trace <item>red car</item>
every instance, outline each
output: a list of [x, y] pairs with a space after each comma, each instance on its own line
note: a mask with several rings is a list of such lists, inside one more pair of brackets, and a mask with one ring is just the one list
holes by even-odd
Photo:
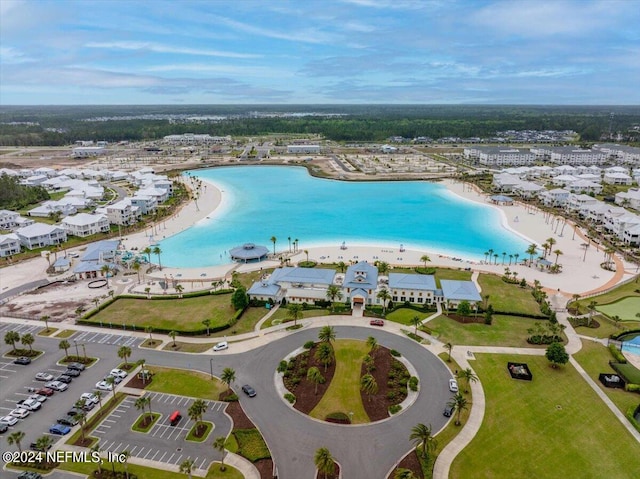
[[49, 388], [44, 387], [35, 391], [35, 393], [40, 395], [47, 396], [51, 396], [55, 393], [54, 392], [53, 390]]
[[375, 326], [384, 326], [384, 320], [380, 319], [373, 319], [371, 320], [370, 321], [370, 325]]

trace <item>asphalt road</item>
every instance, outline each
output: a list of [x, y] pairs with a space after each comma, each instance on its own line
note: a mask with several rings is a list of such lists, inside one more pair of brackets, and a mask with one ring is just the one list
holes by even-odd
[[[339, 426], [312, 420], [289, 407], [277, 393], [274, 382], [275, 369], [282, 358], [308, 341], [317, 339], [319, 328], [305, 329], [246, 353], [211, 356], [165, 352], [133, 348], [131, 362], [144, 357], [147, 364], [198, 370], [208, 374], [213, 368], [213, 374], [219, 377], [225, 367], [234, 368], [237, 378], [234, 387], [247, 414], [261, 430], [272, 453], [280, 478], [313, 478], [315, 474], [313, 456], [318, 447], [328, 447], [341, 466], [344, 477], [383, 477], [412, 446], [409, 436], [412, 427], [419, 423], [430, 424], [436, 432], [448, 422], [441, 412], [451, 395], [448, 389], [449, 370], [438, 358], [413, 341], [381, 330], [353, 327], [336, 327], [337, 338], [365, 339], [372, 334], [381, 345], [398, 350], [417, 369], [421, 388], [415, 403], [400, 414], [380, 423], [357, 426]], [[120, 361], [117, 357], [117, 345], [99, 341], [87, 344], [88, 354], [102, 358], [97, 364], [73, 383], [68, 391], [54, 395], [41, 411], [35, 413], [23, 422], [28, 426], [24, 444], [36, 439], [60, 414], [68, 409], [82, 392], [92, 390], [95, 383]], [[55, 363], [62, 355], [58, 347], [59, 340], [38, 337], [34, 347], [47, 351], [43, 357], [21, 371], [30, 374], [12, 374], [1, 380], [0, 398], [5, 405], [13, 401], [17, 390], [21, 395], [33, 382], [31, 378], [40, 370], [58, 369]], [[246, 383], [253, 385], [257, 392], [256, 398], [248, 398], [240, 390], [240, 386]], [[8, 350], [8, 346], [2, 346], [2, 354]]]

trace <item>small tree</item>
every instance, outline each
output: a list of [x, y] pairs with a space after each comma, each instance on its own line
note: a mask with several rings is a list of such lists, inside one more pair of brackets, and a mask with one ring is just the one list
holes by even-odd
[[248, 304], [248, 298], [246, 290], [243, 286], [238, 286], [233, 293], [231, 299], [231, 303], [233, 307], [236, 311], [242, 310], [246, 308]]
[[437, 442], [435, 438], [432, 434], [432, 429], [431, 425], [427, 426], [420, 423], [413, 427], [411, 431], [410, 438], [416, 445], [416, 449], [420, 447], [423, 457], [428, 460], [429, 454], [435, 450], [437, 446]]
[[405, 468], [397, 468], [394, 474], [394, 479], [418, 479], [416, 475], [410, 470]]
[[69, 341], [62, 339], [59, 344], [59, 349], [64, 349], [65, 353], [65, 359], [68, 359], [68, 350], [70, 346]]
[[18, 332], [14, 331], [8, 331], [5, 335], [4, 340], [6, 345], [11, 345], [12, 347], [14, 354], [16, 350], [15, 345], [16, 342], [20, 341], [20, 336]]
[[471, 313], [471, 306], [469, 302], [470, 301], [464, 300], [459, 303], [456, 313], [462, 316], [469, 316]]
[[450, 399], [452, 400], [447, 404], [451, 407], [456, 411], [456, 419], [455, 424], [460, 426], [461, 422], [460, 418], [462, 410], [468, 409], [468, 403], [465, 397], [460, 393], [458, 393]]
[[177, 346], [175, 339], [177, 335], [177, 332], [175, 331], [170, 331], [168, 334], [171, 338], [173, 341], [172, 347], [174, 348], [178, 347]]
[[132, 352], [131, 348], [123, 345], [118, 350], [118, 356], [119, 358], [124, 360], [125, 364], [125, 368], [128, 369], [128, 364], [127, 359], [131, 356]]
[[336, 339], [336, 335], [335, 330], [332, 326], [326, 326], [322, 327], [320, 331], [319, 330], [318, 339], [322, 342], [326, 342], [330, 343]]
[[231, 368], [228, 367], [223, 369], [223, 372], [221, 376], [221, 381], [225, 384], [226, 384], [229, 389], [230, 387], [232, 382], [235, 381], [236, 376], [235, 375], [235, 370]]
[[20, 340], [23, 345], [28, 346], [30, 351], [32, 352], [32, 344], [33, 344], [35, 340], [34, 336], [30, 333], [24, 333], [26, 334], [22, 335], [21, 340]]
[[321, 447], [315, 452], [314, 459], [314, 463], [318, 471], [319, 472], [324, 474], [324, 478], [326, 479], [327, 474], [333, 474], [335, 470], [335, 461], [329, 450], [325, 447]]
[[45, 322], [46, 331], [48, 334], [49, 330], [48, 321], [50, 318], [51, 317], [47, 315], [43, 315], [40, 319], [41, 321]]
[[226, 440], [225, 437], [221, 436], [215, 439], [213, 443], [213, 448], [219, 451], [222, 455], [221, 460], [220, 471], [224, 471], [226, 470], [226, 466], [224, 465], [225, 453], [226, 449], [225, 448], [225, 444]]
[[15, 431], [7, 437], [7, 441], [10, 446], [15, 444], [19, 452], [22, 453], [21, 445], [21, 441], [25, 438], [25, 433], [21, 431]]
[[322, 375], [318, 368], [314, 366], [309, 368], [307, 372], [307, 380], [315, 384], [315, 389], [314, 394], [317, 395], [318, 385], [324, 383], [326, 379]]
[[208, 337], [210, 334], [210, 329], [211, 321], [210, 319], [206, 319], [202, 321], [203, 324], [206, 328], [207, 332], [206, 333]]
[[444, 346], [448, 353], [448, 355], [447, 362], [451, 362], [451, 353], [453, 346], [450, 342], [447, 342]]
[[294, 321], [294, 326], [297, 326], [297, 320], [301, 318], [302, 316], [302, 307], [300, 304], [294, 303], [290, 303], [287, 307], [287, 317], [292, 320]]
[[370, 374], [366, 374], [361, 377], [361, 385], [360, 387], [361, 391], [368, 395], [370, 400], [373, 395], [377, 393], [378, 389], [378, 384], [374, 377]]
[[470, 369], [472, 368], [466, 368], [458, 373], [457, 377], [465, 382], [466, 387], [465, 388], [465, 393], [467, 393], [471, 382], [477, 382], [478, 378], [476, 374]]
[[564, 345], [558, 342], [552, 342], [548, 347], [545, 354], [546, 357], [551, 363], [552, 368], [556, 368], [560, 365], [566, 364], [569, 360], [569, 356], [565, 349]]
[[417, 315], [413, 317], [412, 317], [410, 321], [410, 325], [414, 326], [414, 334], [417, 335], [417, 331], [418, 327], [422, 324], [422, 320]]

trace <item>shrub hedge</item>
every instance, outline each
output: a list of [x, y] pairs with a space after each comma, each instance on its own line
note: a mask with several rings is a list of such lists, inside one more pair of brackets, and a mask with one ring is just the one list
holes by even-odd
[[627, 360], [624, 356], [621, 351], [620, 352], [614, 344], [609, 344], [608, 348], [614, 358], [616, 362], [626, 364]]

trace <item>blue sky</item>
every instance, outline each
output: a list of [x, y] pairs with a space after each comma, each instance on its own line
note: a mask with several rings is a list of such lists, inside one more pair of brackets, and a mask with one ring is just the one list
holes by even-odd
[[640, 0], [572, 1], [327, 0], [145, 1], [0, 0], [0, 104], [189, 104], [314, 103], [529, 104], [640, 104]]

